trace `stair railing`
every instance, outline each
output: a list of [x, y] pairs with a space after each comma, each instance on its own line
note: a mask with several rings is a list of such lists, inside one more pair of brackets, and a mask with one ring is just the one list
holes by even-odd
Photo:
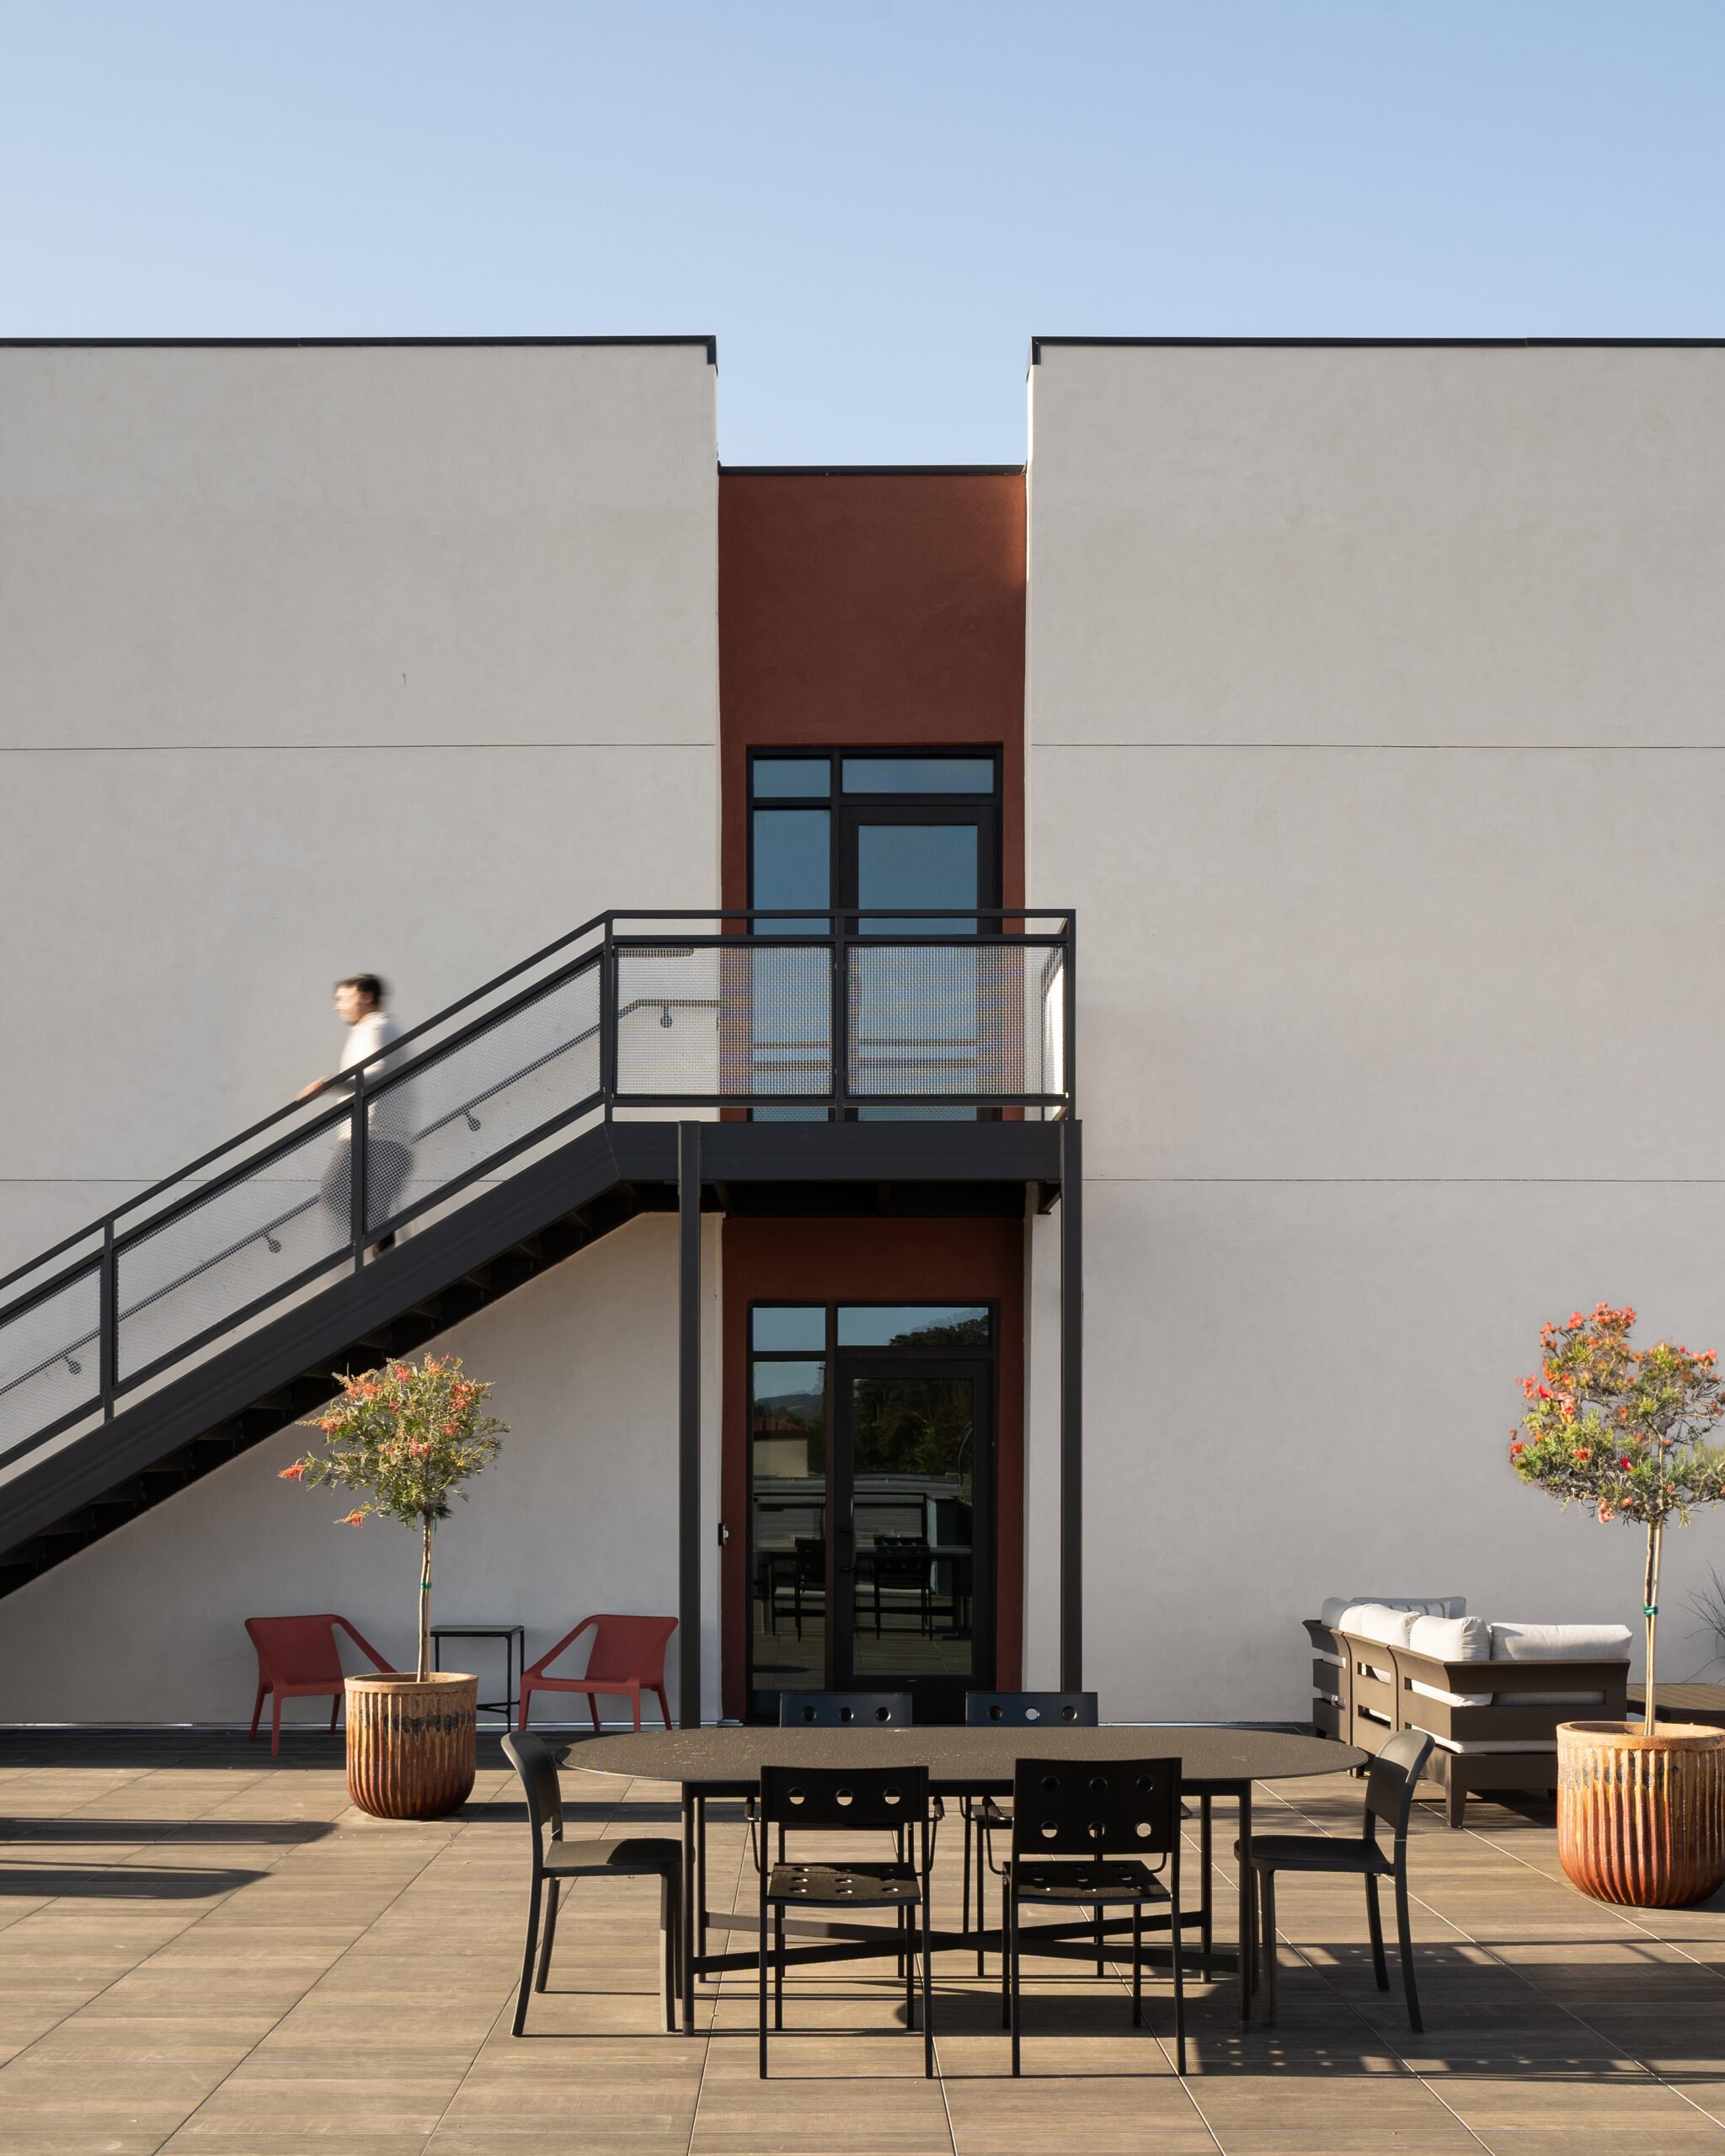
[[524, 1155], [563, 1139], [573, 1126], [625, 1109], [742, 1110], [768, 1119], [995, 1115], [1060, 1118], [1074, 1113], [1073, 915], [1023, 909], [873, 913], [832, 919], [827, 933], [807, 933], [808, 915], [777, 910], [614, 910], [595, 917], [398, 1038], [309, 1102], [291, 1102], [1, 1279], [0, 1476], [233, 1333], [454, 1203]]

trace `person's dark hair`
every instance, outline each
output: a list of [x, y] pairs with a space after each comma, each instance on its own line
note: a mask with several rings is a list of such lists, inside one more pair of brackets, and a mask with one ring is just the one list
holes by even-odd
[[337, 988], [351, 988], [362, 995], [369, 995], [375, 1007], [383, 1009], [387, 997], [387, 986], [381, 978], [373, 974], [365, 973], [344, 978], [336, 983]]

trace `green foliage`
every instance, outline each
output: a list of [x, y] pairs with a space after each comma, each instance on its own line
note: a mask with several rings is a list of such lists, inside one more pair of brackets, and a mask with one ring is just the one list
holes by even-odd
[[1665, 1341], [1639, 1353], [1628, 1346], [1636, 1311], [1601, 1303], [1589, 1317], [1575, 1311], [1567, 1326], [1543, 1326], [1541, 1370], [1522, 1382], [1530, 1406], [1509, 1446], [1510, 1463], [1523, 1482], [1594, 1509], [1601, 1523], [1622, 1518], [1653, 1529], [1674, 1518], [1686, 1524], [1691, 1508], [1725, 1500], [1725, 1452], [1706, 1441], [1725, 1411], [1713, 1351], [1693, 1352]]
[[366, 1495], [366, 1501], [337, 1523], [360, 1527], [371, 1513], [419, 1527], [449, 1516], [451, 1495], [468, 1497], [461, 1485], [494, 1461], [507, 1429], [499, 1421], [480, 1412], [491, 1386], [464, 1378], [458, 1358], [428, 1358], [419, 1369], [402, 1362], [341, 1380], [342, 1396], [305, 1425], [323, 1432], [328, 1451], [309, 1455], [281, 1471], [281, 1478], [314, 1486], [327, 1484]]

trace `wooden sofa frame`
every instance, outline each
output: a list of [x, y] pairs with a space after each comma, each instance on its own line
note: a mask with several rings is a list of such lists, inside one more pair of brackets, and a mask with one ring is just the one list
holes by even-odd
[[[1627, 1661], [1519, 1660], [1447, 1662], [1416, 1652], [1343, 1632], [1308, 1619], [1304, 1625], [1315, 1649], [1341, 1657], [1341, 1666], [1315, 1656], [1312, 1666], [1314, 1732], [1375, 1754], [1397, 1731], [1413, 1726], [1458, 1742], [1555, 1742], [1557, 1724], [1568, 1719], [1623, 1720], [1626, 1715]], [[1423, 1776], [1445, 1789], [1446, 1823], [1454, 1829], [1462, 1826], [1467, 1795], [1475, 1791], [1535, 1790], [1555, 1795], [1557, 1767], [1555, 1750], [1458, 1754], [1434, 1744]], [[1553, 1692], [1595, 1692], [1603, 1695], [1597, 1705], [1518, 1705], [1507, 1694]], [[1491, 1705], [1460, 1706], [1413, 1692], [1414, 1681], [1454, 1694], [1490, 1690]]]

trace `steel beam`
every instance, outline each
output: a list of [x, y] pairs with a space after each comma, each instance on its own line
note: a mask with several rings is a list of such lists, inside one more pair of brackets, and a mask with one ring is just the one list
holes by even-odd
[[681, 1727], [694, 1728], [701, 1725], [701, 1266], [702, 1124], [689, 1121], [678, 1125], [679, 1275], [679, 1718]]
[[1083, 1554], [1082, 1487], [1082, 1364], [1083, 1335], [1081, 1125], [1065, 1119], [1060, 1123], [1060, 1196], [1059, 1210], [1061, 1287], [1060, 1460], [1060, 1689], [1082, 1690]]

